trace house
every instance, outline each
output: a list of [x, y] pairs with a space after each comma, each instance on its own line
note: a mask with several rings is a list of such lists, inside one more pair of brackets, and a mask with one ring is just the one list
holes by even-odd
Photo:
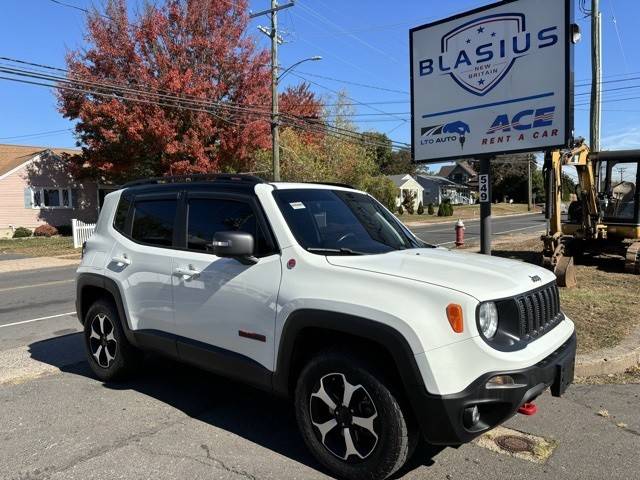
[[417, 182], [423, 187], [423, 205], [433, 204], [438, 205], [447, 199], [453, 204], [474, 204], [473, 196], [471, 196], [469, 186], [458, 184], [446, 178], [438, 176], [422, 175], [416, 177]]
[[98, 211], [98, 186], [94, 183], [76, 182], [71, 175], [63, 154], [77, 154], [80, 150], [0, 144], [0, 237], [11, 237], [16, 227], [26, 227], [32, 229], [40, 225], [47, 224], [54, 226], [70, 226], [73, 218], [88, 222], [95, 222]]
[[457, 162], [453, 165], [443, 166], [436, 176], [445, 178], [457, 184], [467, 186], [473, 190], [477, 190], [477, 173], [468, 161], [462, 160]]
[[398, 207], [402, 204], [403, 200], [407, 195], [411, 194], [414, 199], [414, 210], [417, 210], [419, 204], [422, 200], [423, 194], [423, 188], [411, 175], [407, 174], [405, 175], [389, 175], [388, 178], [390, 178], [398, 189], [398, 193], [396, 197], [396, 207]]

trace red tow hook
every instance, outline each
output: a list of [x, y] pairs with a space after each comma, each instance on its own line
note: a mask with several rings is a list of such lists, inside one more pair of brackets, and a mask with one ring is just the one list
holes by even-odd
[[524, 415], [531, 416], [537, 413], [537, 407], [534, 403], [530, 402], [528, 402], [519, 407], [518, 412], [519, 413]]

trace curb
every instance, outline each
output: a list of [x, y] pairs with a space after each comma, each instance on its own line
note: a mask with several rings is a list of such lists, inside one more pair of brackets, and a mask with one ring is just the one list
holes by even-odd
[[[429, 222], [411, 222], [405, 223], [403, 222], [405, 226], [410, 227], [423, 227], [437, 225], [455, 224], [459, 220], [454, 220], [441, 221]], [[511, 214], [506, 215], [492, 216], [492, 219], [496, 218], [507, 218], [525, 216], [541, 214], [545, 212], [531, 212]], [[471, 217], [473, 218], [461, 219], [465, 222], [478, 221], [482, 219], [479, 217]], [[400, 222], [403, 219], [399, 218]]]
[[623, 373], [630, 368], [640, 364], [640, 328], [638, 328], [624, 339], [621, 344], [613, 348], [605, 349], [590, 354], [576, 355], [575, 377], [585, 377]]
[[16, 272], [36, 270], [70, 266], [78, 265], [81, 262], [79, 258], [71, 258], [43, 257], [26, 257], [28, 258], [4, 260], [0, 263], [0, 274]]

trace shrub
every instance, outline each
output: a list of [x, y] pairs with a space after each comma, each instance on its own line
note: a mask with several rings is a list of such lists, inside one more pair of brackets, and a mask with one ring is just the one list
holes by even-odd
[[32, 236], [32, 232], [30, 229], [23, 227], [19, 227], [15, 229], [13, 236], [13, 238], [23, 238], [30, 237]]
[[418, 206], [417, 213], [417, 214], [421, 215], [424, 214], [424, 207], [422, 202], [420, 202]]
[[403, 215], [404, 214], [404, 210], [402, 205], [399, 205], [397, 211], [399, 215]]
[[37, 227], [34, 231], [34, 236], [43, 237], [49, 237], [54, 236], [58, 234], [58, 230], [54, 227], [50, 225], [46, 224]]
[[447, 203], [447, 216], [452, 216], [454, 212], [453, 205], [451, 203]]
[[[452, 216], [453, 214], [453, 207], [449, 199], [445, 199], [441, 205], [440, 206], [438, 212], [438, 216]], [[440, 213], [442, 210], [442, 214]]]
[[434, 209], [433, 203], [429, 203], [428, 206], [427, 213], [430, 215], [434, 215], [435, 212]]
[[59, 235], [64, 236], [71, 236], [72, 234], [72, 226], [70, 225], [58, 225], [60, 226], [56, 226]]
[[407, 212], [407, 213], [412, 214], [414, 213], [415, 209], [415, 205], [416, 193], [412, 192], [405, 191], [403, 195], [404, 195], [403, 202], [402, 200], [402, 205]]

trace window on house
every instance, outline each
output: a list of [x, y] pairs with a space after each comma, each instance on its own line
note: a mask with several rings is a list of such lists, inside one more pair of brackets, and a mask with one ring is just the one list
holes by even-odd
[[32, 189], [33, 200], [32, 204], [33, 208], [72, 208], [72, 192], [71, 188], [36, 187]]

